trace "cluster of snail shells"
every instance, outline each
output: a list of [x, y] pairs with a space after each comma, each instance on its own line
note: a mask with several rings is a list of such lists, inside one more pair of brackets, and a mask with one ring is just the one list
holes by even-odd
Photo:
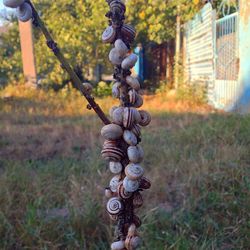
[[16, 8], [16, 15], [20, 21], [25, 22], [29, 21], [32, 17], [32, 9], [30, 5], [24, 0], [3, 0], [3, 4], [7, 7], [12, 8]]

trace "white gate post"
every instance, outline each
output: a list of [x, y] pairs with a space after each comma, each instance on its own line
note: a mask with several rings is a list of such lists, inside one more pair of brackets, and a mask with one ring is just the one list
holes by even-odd
[[239, 44], [240, 66], [239, 79], [241, 87], [241, 93], [239, 101], [239, 109], [240, 113], [250, 113], [250, 41], [250, 2], [245, 0], [240, 0], [239, 23]]

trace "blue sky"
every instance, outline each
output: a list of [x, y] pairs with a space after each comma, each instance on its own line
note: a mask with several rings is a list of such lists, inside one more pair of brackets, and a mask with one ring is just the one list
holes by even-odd
[[0, 9], [4, 8], [3, 7], [3, 0], [0, 0]]

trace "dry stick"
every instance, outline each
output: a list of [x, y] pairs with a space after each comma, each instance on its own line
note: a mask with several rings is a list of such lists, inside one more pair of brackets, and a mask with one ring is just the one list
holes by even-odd
[[65, 58], [58, 47], [56, 42], [53, 39], [45, 25], [39, 16], [34, 6], [30, 0], [26, 0], [27, 3], [31, 6], [33, 14], [33, 24], [38, 27], [39, 27], [42, 32], [46, 38], [48, 47], [51, 49], [60, 62], [62, 67], [62, 68], [66, 70], [75, 86], [82, 94], [87, 100], [89, 104], [87, 107], [89, 109], [93, 108], [96, 113], [105, 125], [110, 124], [109, 120], [100, 107], [95, 101], [93, 97], [86, 91], [81, 81], [70, 65]]

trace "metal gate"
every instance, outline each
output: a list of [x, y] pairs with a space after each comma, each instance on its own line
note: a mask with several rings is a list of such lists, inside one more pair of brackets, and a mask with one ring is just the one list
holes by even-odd
[[238, 27], [238, 13], [233, 13], [235, 14], [228, 15], [216, 21], [214, 30], [215, 34], [215, 43], [214, 41], [215, 49], [215, 75], [213, 95], [213, 103], [216, 108], [223, 109], [229, 111], [237, 109], [238, 94], [240, 88], [238, 80], [239, 68], [239, 62]]

